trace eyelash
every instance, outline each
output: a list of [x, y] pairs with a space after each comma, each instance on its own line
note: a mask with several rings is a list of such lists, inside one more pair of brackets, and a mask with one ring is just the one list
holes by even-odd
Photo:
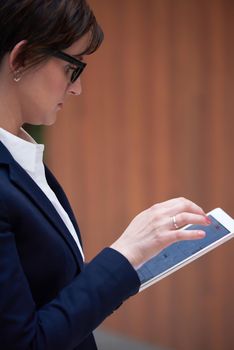
[[76, 68], [70, 65], [68, 65], [65, 67], [66, 73], [70, 73], [69, 72], [71, 69], [72, 71]]

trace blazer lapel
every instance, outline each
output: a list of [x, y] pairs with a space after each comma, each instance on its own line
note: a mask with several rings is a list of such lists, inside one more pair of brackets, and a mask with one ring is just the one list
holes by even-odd
[[79, 250], [75, 242], [65, 224], [56, 210], [52, 204], [47, 197], [39, 187], [20, 165], [15, 161], [9, 152], [0, 141], [0, 163], [4, 163], [9, 165], [10, 174], [10, 178], [12, 182], [32, 200], [37, 207], [38, 207], [57, 230], [59, 234], [63, 237], [65, 241], [69, 246], [77, 262], [82, 269], [83, 264], [83, 260]]
[[81, 246], [83, 247], [79, 228], [74, 214], [66, 195], [61, 186], [56, 179], [51, 171], [45, 165], [45, 172], [47, 180], [48, 183], [51, 189], [53, 190], [57, 197], [60, 203], [69, 216], [72, 223], [77, 233]]

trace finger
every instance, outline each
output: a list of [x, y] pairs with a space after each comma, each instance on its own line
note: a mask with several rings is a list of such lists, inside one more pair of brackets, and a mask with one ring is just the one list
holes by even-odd
[[185, 198], [181, 197], [180, 198], [176, 198], [160, 203], [156, 204], [151, 208], [160, 216], [164, 215], [167, 216], [171, 216], [177, 214], [181, 212], [190, 212], [196, 214], [205, 215], [205, 213], [202, 208], [193, 202]]
[[199, 239], [204, 238], [206, 234], [205, 231], [201, 230], [178, 230], [173, 232], [175, 236], [176, 241], [184, 240], [188, 240]]
[[170, 231], [170, 233], [166, 234], [164, 237], [167, 242], [168, 245], [174, 242], [185, 240], [193, 240], [200, 239], [204, 238], [206, 234], [205, 231], [199, 230], [176, 230], [174, 231]]
[[174, 200], [173, 205], [170, 209], [175, 210], [175, 213], [186, 212], [188, 212], [196, 214], [205, 215], [205, 213], [203, 209], [199, 206], [190, 200], [189, 200], [185, 198], [181, 197]]
[[206, 226], [212, 223], [211, 222], [210, 220], [207, 216], [188, 213], [184, 212], [173, 216], [168, 216], [160, 218], [160, 225], [155, 219], [155, 229], [161, 229], [174, 230], [178, 229], [187, 225], [193, 225], [191, 224], [202, 225]]
[[193, 214], [187, 212], [183, 212], [171, 217], [171, 226], [173, 229], [177, 229], [184, 226], [193, 224], [194, 225], [208, 225], [211, 223], [209, 218], [205, 215], [201, 215]]

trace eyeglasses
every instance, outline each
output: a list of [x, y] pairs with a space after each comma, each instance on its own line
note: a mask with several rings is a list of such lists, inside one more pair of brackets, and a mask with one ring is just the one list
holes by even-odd
[[74, 83], [79, 77], [83, 71], [87, 64], [61, 51], [51, 50], [49, 50], [49, 53], [53, 56], [63, 60], [72, 64], [76, 66], [77, 68], [70, 67], [71, 70], [73, 70], [70, 80], [71, 83]]

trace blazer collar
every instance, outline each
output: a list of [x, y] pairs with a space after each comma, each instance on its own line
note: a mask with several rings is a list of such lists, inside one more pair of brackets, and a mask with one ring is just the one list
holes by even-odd
[[[7, 164], [9, 167], [9, 175], [12, 182], [22, 191], [26, 194], [43, 213], [46, 217], [53, 225], [57, 230], [59, 234], [63, 237], [65, 241], [68, 245], [77, 262], [80, 266], [81, 269], [83, 265], [83, 260], [80, 253], [78, 248], [75, 242], [63, 221], [52, 204], [47, 197], [43, 192], [26, 172], [13, 158], [10, 153], [4, 145], [0, 141], [0, 164]], [[68, 210], [68, 214], [70, 214], [70, 206], [64, 210]], [[73, 224], [75, 220], [73, 214], [71, 218]], [[74, 228], [78, 228], [76, 224]]]

